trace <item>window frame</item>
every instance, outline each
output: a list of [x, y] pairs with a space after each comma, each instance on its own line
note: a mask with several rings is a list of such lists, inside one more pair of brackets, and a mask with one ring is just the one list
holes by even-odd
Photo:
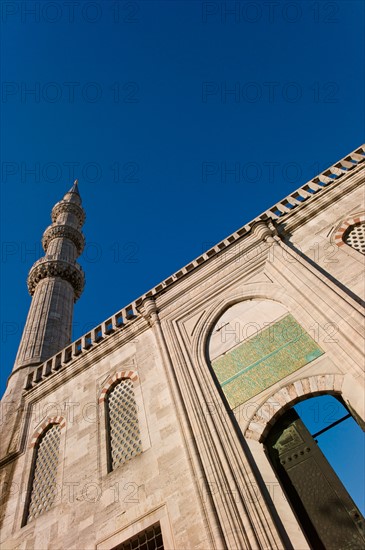
[[[104, 402], [105, 412], [106, 425], [107, 447], [107, 467], [108, 473], [116, 470], [116, 469], [143, 452], [142, 447], [141, 433], [137, 402], [135, 393], [135, 389], [134, 384], [132, 378], [128, 377], [124, 377], [118, 380], [111, 386], [106, 394], [106, 398]], [[138, 423], [138, 431], [140, 443], [140, 451], [128, 459], [123, 462], [119, 462], [114, 468], [113, 465], [112, 447], [111, 426], [110, 407], [109, 403], [110, 397], [113, 391], [120, 385], [127, 380], [131, 380], [132, 384], [134, 403], [136, 410], [136, 415]]]
[[[58, 451], [58, 457], [55, 475], [56, 483], [59, 482], [60, 470], [60, 465], [62, 461], [62, 454], [63, 434], [66, 423], [63, 417], [55, 417], [53, 418], [49, 418], [45, 421], [42, 424], [32, 436], [29, 448], [32, 449], [32, 454], [30, 458], [30, 465], [28, 473], [26, 473], [26, 496], [23, 503], [23, 510], [21, 516], [21, 528], [28, 526], [31, 522], [28, 521], [30, 504], [33, 490], [34, 478], [38, 457], [39, 447], [44, 437], [51, 428], [57, 425], [60, 427], [60, 441]], [[41, 517], [50, 510], [44, 510], [34, 521]], [[57, 495], [52, 503], [51, 510], [53, 507], [57, 501]]]
[[160, 524], [164, 547], [166, 549], [177, 548], [171, 527], [171, 522], [169, 517], [167, 505], [164, 504], [159, 506], [139, 517], [134, 521], [125, 526], [103, 539], [98, 541], [96, 545], [96, 550], [108, 550], [118, 548], [118, 545], [122, 544], [132, 538], [139, 533], [147, 529], [156, 523]]
[[363, 263], [363, 254], [345, 242], [344, 237], [348, 231], [351, 226], [357, 225], [365, 222], [365, 213], [361, 212], [353, 215], [346, 218], [343, 218], [334, 231], [333, 230], [331, 241], [336, 245], [343, 251], [348, 255], [359, 262]]
[[[99, 474], [101, 479], [106, 475], [111, 475], [120, 468], [111, 469], [110, 423], [108, 417], [107, 402], [108, 394], [119, 381], [128, 378], [132, 380], [135, 400], [139, 425], [141, 445], [141, 453], [131, 458], [135, 460], [148, 449], [151, 447], [150, 439], [146, 415], [145, 411], [142, 387], [138, 372], [131, 366], [133, 370], [126, 368], [108, 376], [106, 380], [102, 383], [102, 387], [99, 391], [99, 406], [100, 408], [98, 418], [99, 429], [100, 467]], [[129, 460], [124, 463], [125, 465], [131, 461]], [[118, 466], [123, 466], [123, 463]]]

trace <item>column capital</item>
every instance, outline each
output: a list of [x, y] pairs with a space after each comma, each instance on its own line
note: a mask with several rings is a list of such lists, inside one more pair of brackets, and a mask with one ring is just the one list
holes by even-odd
[[152, 327], [156, 322], [159, 322], [158, 311], [157, 305], [155, 300], [152, 296], [144, 299], [140, 307], [139, 308], [143, 316], [149, 323]]

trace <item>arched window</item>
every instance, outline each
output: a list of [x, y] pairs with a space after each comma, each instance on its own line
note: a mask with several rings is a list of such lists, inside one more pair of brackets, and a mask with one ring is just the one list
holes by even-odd
[[333, 236], [334, 242], [337, 246], [342, 247], [346, 250], [346, 245], [350, 247], [364, 255], [365, 255], [365, 214], [360, 213], [342, 220]]
[[108, 429], [108, 472], [114, 469], [142, 452], [142, 448], [137, 410], [132, 380], [127, 378], [120, 381], [112, 387], [107, 396], [106, 404]]
[[51, 508], [57, 494], [56, 479], [59, 458], [60, 436], [61, 429], [59, 424], [51, 424], [40, 437], [35, 448], [31, 472], [30, 483], [30, 488], [26, 505], [23, 523], [24, 525]]
[[343, 235], [343, 240], [346, 244], [359, 252], [365, 256], [365, 222], [361, 222], [350, 226]]

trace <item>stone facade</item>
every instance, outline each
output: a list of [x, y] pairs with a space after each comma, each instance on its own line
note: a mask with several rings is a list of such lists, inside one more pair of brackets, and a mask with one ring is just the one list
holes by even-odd
[[[4, 492], [2, 500], [2, 548], [9, 550], [42, 549], [112, 549], [156, 523], [160, 524], [165, 549], [304, 549], [310, 547], [268, 461], [263, 444], [266, 432], [280, 415], [299, 400], [323, 393], [339, 395], [359, 422], [365, 420], [363, 362], [363, 255], [339, 238], [350, 226], [362, 223], [364, 213], [365, 147], [356, 150], [121, 311], [72, 344], [65, 343], [38, 365], [21, 370], [22, 388], [15, 391], [11, 376], [2, 406], [10, 408], [11, 431], [0, 462]], [[107, 401], [110, 390], [124, 378], [132, 381], [139, 426], [140, 448], [130, 459], [112, 469], [108, 460], [109, 427]], [[60, 438], [55, 497], [51, 508], [27, 522], [26, 511], [34, 468], [34, 453], [49, 424], [60, 424]], [[224, 383], [229, 359], [234, 381], [244, 374], [242, 389], [227, 401]], [[267, 331], [277, 326], [285, 336], [268, 347]], [[268, 374], [265, 382], [259, 379], [265, 368]]]

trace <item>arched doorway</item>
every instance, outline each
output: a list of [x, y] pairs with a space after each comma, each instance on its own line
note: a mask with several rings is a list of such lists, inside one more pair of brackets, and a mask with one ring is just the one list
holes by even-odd
[[[269, 492], [277, 517], [287, 531], [294, 548], [305, 548], [305, 537], [311, 547], [317, 550], [357, 550], [365, 548], [365, 538], [362, 530], [363, 518], [360, 511], [313, 438], [314, 431], [309, 431], [292, 408], [302, 400], [315, 398], [326, 393], [335, 396], [344, 396], [353, 415], [360, 421], [363, 417], [361, 403], [362, 387], [349, 372], [333, 372], [333, 365], [324, 342], [318, 342], [312, 326], [300, 311], [295, 310], [295, 316], [283, 302], [257, 297], [236, 302], [226, 309], [213, 323], [206, 345], [206, 352], [212, 374], [227, 408], [234, 412], [236, 428], [242, 430], [260, 478], [269, 487], [279, 479], [286, 497]], [[289, 509], [288, 502], [297, 517], [301, 530]], [[270, 388], [275, 386], [275, 391], [270, 394]]]
[[[264, 440], [265, 449], [288, 500], [293, 509], [310, 545], [317, 550], [326, 549], [330, 550], [334, 549], [359, 550], [365, 548], [364, 525], [364, 518], [348, 492], [320, 448], [315, 437], [319, 438], [322, 433], [329, 431], [331, 424], [314, 433], [309, 430], [294, 408], [290, 408], [275, 423]], [[332, 430], [340, 423], [335, 420], [332, 424]], [[319, 397], [307, 400], [314, 402]], [[337, 445], [341, 445], [340, 439]], [[300, 407], [295, 407], [300, 411]]]

